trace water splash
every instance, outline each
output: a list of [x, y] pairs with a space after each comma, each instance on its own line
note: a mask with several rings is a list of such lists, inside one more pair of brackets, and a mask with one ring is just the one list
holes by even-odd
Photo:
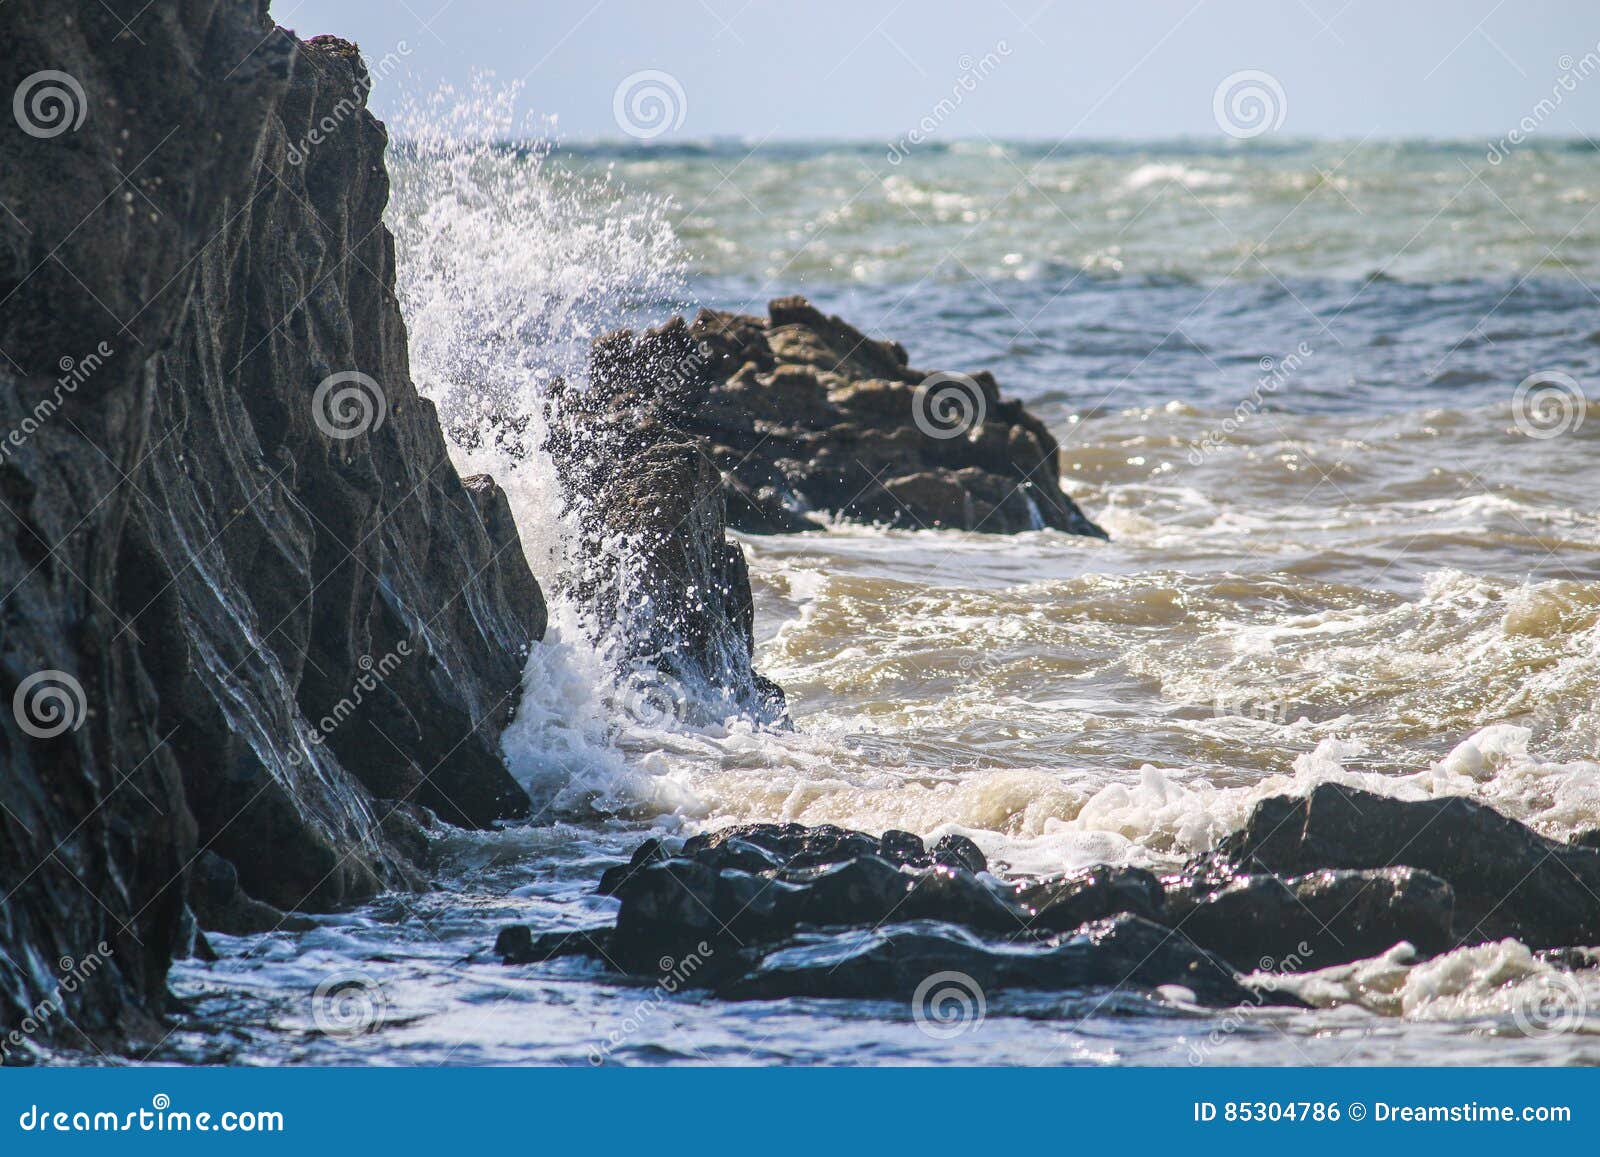
[[[668, 221], [666, 201], [630, 195], [606, 173], [576, 176], [554, 160], [554, 124], [515, 115], [518, 88], [479, 78], [465, 94], [448, 86], [406, 103], [393, 124], [391, 229], [396, 238], [397, 294], [410, 332], [412, 370], [418, 389], [437, 404], [461, 472], [492, 474], [505, 489], [529, 560], [551, 603], [547, 638], [531, 655], [524, 677], [524, 701], [503, 745], [514, 772], [550, 811], [669, 810], [685, 802], [666, 785], [634, 769], [619, 745], [644, 734], [671, 733], [687, 723], [678, 712], [629, 709], [691, 696], [662, 677], [641, 695], [638, 675], [616, 659], [635, 650], [619, 634], [628, 624], [602, 629], [580, 592], [579, 573], [595, 571], [594, 560], [576, 557], [581, 515], [544, 447], [549, 437], [549, 400], [560, 385], [580, 392], [588, 386], [590, 344], [605, 332], [684, 311], [683, 252]], [[599, 544], [601, 550], [624, 551], [620, 542]]]

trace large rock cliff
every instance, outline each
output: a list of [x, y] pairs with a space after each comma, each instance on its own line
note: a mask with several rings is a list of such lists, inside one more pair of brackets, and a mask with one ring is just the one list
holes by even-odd
[[[264, 0], [15, 0], [0, 7], [0, 93], [17, 98], [0, 129], [0, 691], [0, 966], [0, 1025], [29, 1021], [39, 1039], [123, 1045], [158, 1036], [169, 960], [192, 946], [188, 879], [207, 867], [206, 911], [272, 913], [229, 892], [234, 876], [253, 902], [315, 911], [419, 879], [405, 853], [423, 804], [448, 822], [476, 826], [525, 815], [529, 804], [497, 754], [527, 649], [544, 632], [544, 606], [501, 492], [488, 478], [461, 479], [450, 462], [433, 408], [411, 384], [386, 228], [385, 130], [365, 110], [366, 73], [352, 45], [325, 38], [303, 43], [271, 24]], [[61, 985], [62, 970], [93, 952], [105, 961], [89, 982]]]

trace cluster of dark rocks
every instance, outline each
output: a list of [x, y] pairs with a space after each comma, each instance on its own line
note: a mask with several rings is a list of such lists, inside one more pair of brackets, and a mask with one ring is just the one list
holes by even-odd
[[1059, 445], [1043, 423], [1015, 400], [1003, 398], [992, 374], [929, 373], [911, 368], [903, 345], [876, 340], [796, 296], [772, 300], [765, 318], [702, 309], [691, 324], [679, 318], [638, 338], [622, 332], [597, 344], [594, 378], [607, 402], [636, 400], [642, 389], [654, 398], [657, 419], [699, 442], [721, 476], [729, 527], [756, 535], [820, 530], [817, 514], [908, 529], [949, 528], [996, 533], [1048, 528], [1079, 535], [1107, 537], [1061, 489]]
[[[1304, 798], [1275, 797], [1258, 804], [1245, 827], [1171, 875], [1106, 864], [1047, 878], [1005, 879], [991, 872], [980, 850], [966, 838], [948, 835], [930, 849], [914, 834], [891, 831], [880, 837], [833, 827], [753, 824], [695, 836], [675, 847], [653, 838], [602, 877], [598, 890], [621, 901], [614, 926], [538, 936], [522, 925], [504, 929], [495, 948], [508, 963], [535, 963], [566, 955], [587, 955], [620, 973], [650, 977], [665, 959], [701, 958], [693, 983], [735, 1000], [803, 996], [908, 998], [924, 979], [943, 970], [965, 973], [992, 995], [1002, 990], [1185, 989], [1202, 1005], [1296, 1001], [1267, 984], [1242, 985], [1245, 973], [1317, 970], [1374, 956], [1405, 940], [1423, 959], [1461, 946], [1512, 936], [1540, 949], [1575, 948], [1600, 941], [1600, 849], [1552, 841], [1485, 806], [1458, 797], [1410, 803], [1337, 785], [1323, 785]], [[1568, 951], [1551, 957], [1572, 965], [1588, 958]]]

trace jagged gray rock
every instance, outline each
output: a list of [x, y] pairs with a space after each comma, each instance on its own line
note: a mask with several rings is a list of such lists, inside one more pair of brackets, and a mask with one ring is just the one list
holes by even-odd
[[[7, 94], [44, 69], [68, 74], [81, 92], [81, 125], [33, 135], [7, 117], [0, 143], [0, 493], [5, 517], [0, 539], [0, 691], [8, 701], [41, 671], [82, 688], [67, 728], [27, 727], [21, 710], [0, 712], [0, 1015], [7, 1024], [55, 988], [54, 962], [108, 942], [110, 965], [71, 995], [43, 1037], [115, 1047], [159, 1035], [167, 966], [189, 939], [185, 883], [202, 848], [220, 857], [243, 890], [209, 860], [211, 912], [249, 924], [276, 908], [325, 908], [417, 879], [416, 803], [457, 824], [484, 824], [525, 813], [527, 800], [498, 759], [497, 734], [513, 708], [526, 648], [543, 633], [544, 607], [500, 493], [485, 479], [466, 486], [451, 466], [432, 406], [413, 389], [393, 282], [392, 242], [383, 226], [385, 132], [364, 108], [365, 73], [353, 46], [327, 38], [305, 43], [272, 26], [265, 3], [16, 0], [0, 7], [0, 88]], [[351, 409], [314, 413], [320, 383], [353, 372], [384, 419], [346, 438]]]

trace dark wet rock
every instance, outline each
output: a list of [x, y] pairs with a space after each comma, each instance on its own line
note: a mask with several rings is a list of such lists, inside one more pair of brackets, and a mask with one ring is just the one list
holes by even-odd
[[694, 364], [695, 342], [681, 320], [640, 335], [622, 330], [595, 341], [588, 389], [580, 390], [556, 383], [549, 403], [550, 433], [543, 448], [555, 459], [578, 517], [586, 563], [579, 594], [594, 611], [598, 631], [620, 652], [619, 665], [635, 673], [649, 712], [693, 717], [693, 696], [656, 682], [657, 671], [688, 687], [708, 685], [731, 699], [738, 709], [765, 723], [784, 719], [783, 691], [752, 668], [754, 613], [747, 564], [741, 547], [728, 539], [721, 475], [702, 442], [683, 428], [706, 397], [706, 383], [680, 367]]
[[[731, 995], [882, 995], [908, 980], [903, 997], [928, 973], [911, 974], [928, 959], [957, 970], [969, 962], [997, 984], [1037, 988], [1178, 983], [1193, 988], [1207, 1001], [1237, 994], [1233, 972], [1180, 935], [1165, 933], [1171, 944], [1153, 942], [1139, 929], [1166, 914], [1162, 883], [1147, 870], [1099, 867], [1051, 880], [1007, 884], [987, 874], [981, 853], [964, 837], [945, 837], [930, 851], [915, 834], [891, 830], [880, 837], [831, 825], [747, 824], [690, 837], [675, 853], [655, 839], [642, 845], [629, 864], [608, 870], [602, 888], [622, 901], [614, 930], [605, 946], [606, 960], [629, 972], [648, 975], [662, 959], [682, 959], [692, 951], [716, 956], [694, 983], [722, 987]], [[830, 989], [831, 968], [845, 960], [857, 971]], [[507, 956], [529, 961], [545, 950], [517, 943]], [[1148, 968], [1136, 969], [1124, 952], [1153, 955]], [[863, 939], [879, 947], [859, 952]]]
[[1600, 850], [1600, 827], [1575, 833], [1568, 841], [1571, 846]]
[[1047, 527], [1075, 534], [1106, 537], [1060, 488], [1058, 444], [1043, 424], [1015, 400], [1005, 400], [991, 374], [933, 375], [910, 368], [903, 346], [869, 338], [837, 317], [825, 315], [800, 296], [771, 301], [767, 319], [703, 310], [686, 331], [679, 331], [672, 374], [705, 390], [703, 403], [680, 410], [682, 430], [703, 438], [723, 475], [730, 526], [751, 533], [786, 533], [820, 527], [807, 511], [912, 529], [942, 527], [1000, 533]]
[[827, 824], [811, 827], [793, 823], [785, 824], [756, 823], [730, 827], [691, 837], [682, 848], [682, 855], [698, 859], [730, 843], [736, 842], [757, 847], [770, 854], [781, 867], [802, 868], [842, 862], [861, 855], [879, 855], [893, 863], [909, 862], [902, 852], [907, 846], [902, 833], [891, 833], [881, 838]]
[[1029, 925], [1041, 931], [1065, 932], [1088, 923], [1120, 914], [1130, 914], [1161, 922], [1166, 917], [1166, 896], [1161, 882], [1153, 873], [1139, 868], [1100, 865], [1055, 878], [1029, 881], [1016, 885], [1015, 899], [1027, 911]]
[[1073, 934], [1019, 948], [997, 945], [949, 924], [924, 923], [887, 927], [835, 936], [809, 935], [770, 953], [756, 967], [718, 987], [718, 995], [739, 1000], [805, 997], [899, 999], [933, 998], [928, 982], [945, 984], [973, 999], [980, 993], [987, 1003], [1006, 990], [1153, 989], [1166, 985], [1182, 985], [1202, 1005], [1225, 1006], [1261, 1000], [1260, 994], [1242, 987], [1231, 967], [1166, 928], [1135, 916], [1121, 916], [1084, 927]]
[[[0, 892], [0, 1021], [55, 990], [47, 962], [109, 945], [109, 966], [67, 998], [70, 1020], [104, 1048], [159, 1037], [168, 962], [195, 941], [186, 905], [193, 873], [205, 922], [258, 928], [272, 910], [325, 909], [416, 882], [414, 828], [386, 820], [378, 798], [422, 805], [451, 823], [477, 825], [526, 814], [529, 804], [500, 761], [497, 738], [515, 703], [527, 647], [543, 633], [544, 608], [497, 490], [456, 476], [433, 411], [409, 381], [404, 328], [394, 296], [392, 241], [383, 226], [385, 130], [364, 110], [365, 76], [354, 46], [324, 37], [307, 44], [272, 26], [264, 3], [116, 5], [15, 0], [0, 7], [6, 93], [39, 69], [69, 72], [88, 98], [82, 125], [53, 136], [0, 132], [0, 421], [0, 430], [24, 432], [0, 453], [1, 694], [6, 702], [34, 674], [61, 671], [83, 690], [77, 728], [41, 738], [0, 713]], [[314, 418], [313, 396], [332, 373], [367, 374], [386, 417], [351, 438], [333, 437]], [[313, 124], [326, 139], [305, 147]]]
[[611, 929], [597, 928], [545, 933], [537, 936], [526, 925], [510, 925], [499, 932], [493, 951], [507, 964], [534, 964], [565, 957], [579, 956], [608, 960]]
[[[914, 985], [938, 969], [968, 972], [987, 989], [1184, 985], [1204, 1004], [1242, 999], [1236, 972], [1301, 972], [1373, 957], [1405, 940], [1426, 958], [1463, 943], [1514, 935], [1539, 948], [1594, 943], [1590, 912], [1577, 898], [1600, 853], [1547, 840], [1485, 807], [1457, 799], [1409, 803], [1325, 785], [1306, 799], [1274, 798], [1259, 804], [1246, 827], [1165, 880], [1140, 867], [1100, 865], [1049, 878], [997, 879], [968, 839], [950, 835], [929, 849], [917, 835], [895, 830], [879, 836], [829, 825], [747, 824], [693, 836], [675, 850], [655, 839], [642, 844], [630, 863], [608, 871], [602, 888], [622, 901], [615, 928], [606, 944], [607, 962], [628, 972], [648, 973], [655, 961], [709, 948], [718, 958], [695, 982], [732, 997], [827, 996], [909, 996]], [[1250, 1002], [1296, 1003], [1293, 997], [1256, 988]], [[1495, 890], [1517, 907], [1497, 917]]]
[[1454, 896], [1449, 885], [1436, 876], [1409, 867], [1367, 871], [1326, 871], [1286, 878], [1263, 874], [1242, 875], [1215, 889], [1211, 880], [1175, 878], [1166, 905], [1169, 923], [1197, 944], [1245, 971], [1306, 971], [1373, 957], [1406, 940], [1425, 957], [1450, 949]]
[[1258, 803], [1245, 827], [1222, 841], [1218, 857], [1233, 864], [1252, 860], [1271, 872], [1290, 877], [1327, 869], [1376, 870], [1402, 866], [1423, 870], [1446, 882], [1454, 892], [1453, 940], [1465, 944], [1513, 936], [1534, 948], [1600, 944], [1600, 850], [1553, 841], [1488, 807], [1460, 797], [1404, 801], [1327, 783], [1303, 798], [1275, 797]]
[[665, 861], [671, 857], [660, 839], [652, 838], [645, 841], [635, 850], [627, 864], [619, 864], [607, 869], [602, 875], [596, 890], [603, 895], [615, 895], [635, 871], [645, 864]]
[[392, 847], [417, 868], [427, 868], [432, 863], [432, 848], [427, 834], [444, 826], [427, 808], [404, 801], [376, 800], [374, 806], [380, 817], [381, 831]]
[[955, 868], [962, 868], [974, 873], [987, 872], [988, 866], [985, 855], [972, 839], [953, 833], [939, 838], [931, 852], [932, 862]]
[[987, 862], [981, 850], [969, 838], [952, 833], [940, 838], [930, 851], [914, 833], [890, 830], [880, 837], [827, 824], [810, 827], [799, 824], [752, 823], [725, 828], [691, 837], [683, 846], [681, 854], [716, 865], [719, 861], [707, 855], [730, 843], [753, 846], [770, 856], [774, 862], [770, 866], [796, 869], [843, 862], [862, 855], [875, 855], [893, 864], [924, 868], [939, 865], [963, 869], [975, 874], [987, 870]]
[[233, 865], [213, 852], [204, 851], [196, 860], [192, 868], [189, 884], [189, 901], [199, 926], [203, 930], [237, 936], [277, 931], [302, 932], [315, 927], [314, 923], [305, 917], [287, 913], [249, 897], [239, 886], [238, 875]]
[[[763, 834], [792, 853], [780, 862], [777, 852], [753, 839], [736, 836], [686, 845], [681, 856], [647, 859], [607, 882], [621, 902], [614, 941], [618, 961], [624, 965], [683, 952], [685, 944], [706, 940], [739, 947], [785, 937], [803, 926], [865, 926], [930, 919], [945, 920], [985, 932], [1008, 935], [1027, 932], [1027, 912], [1013, 901], [1006, 888], [961, 868], [893, 861], [876, 853], [882, 844], [868, 835], [830, 827], [805, 847], [796, 847], [798, 836], [778, 837], [776, 824]], [[864, 846], [848, 853], [843, 846], [854, 841]]]

